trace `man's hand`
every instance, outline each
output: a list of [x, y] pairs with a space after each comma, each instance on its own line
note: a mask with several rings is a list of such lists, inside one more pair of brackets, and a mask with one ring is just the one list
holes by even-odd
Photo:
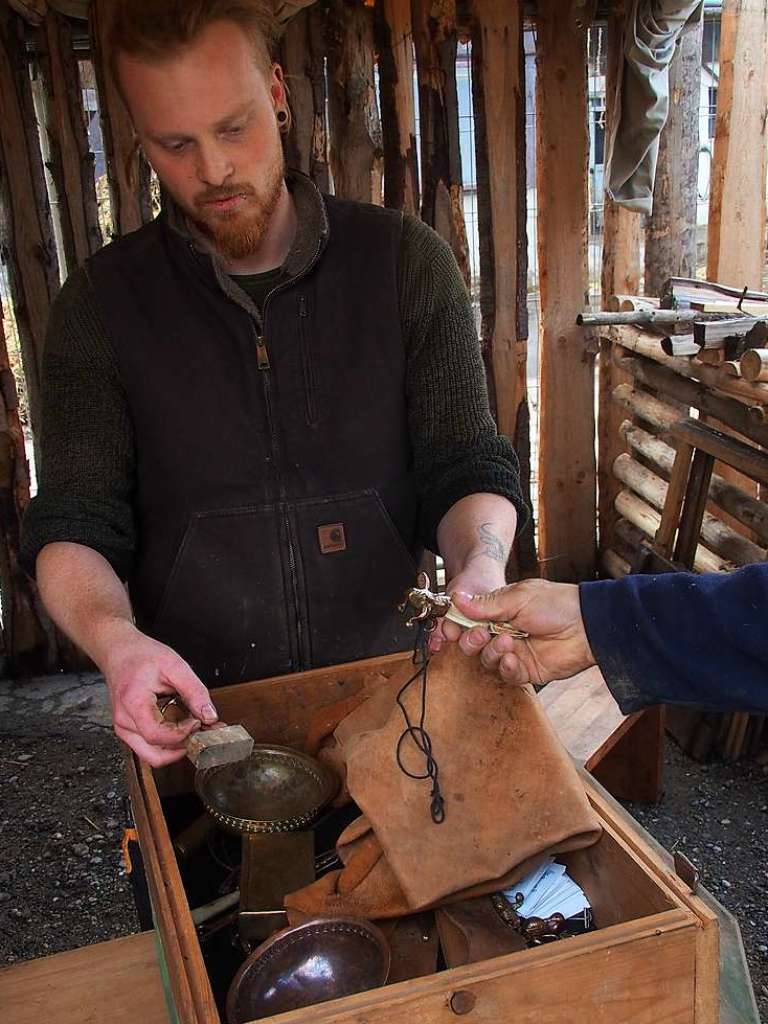
[[[456, 502], [443, 517], [438, 527], [437, 536], [445, 564], [448, 583], [446, 589], [449, 594], [459, 590], [466, 593], [479, 594], [494, 591], [504, 585], [506, 565], [514, 538], [517, 518], [514, 506], [505, 498], [495, 494], [477, 493], [465, 497]], [[451, 622], [441, 618], [430, 637], [429, 646], [433, 653], [438, 652], [445, 642], [457, 642], [463, 629]]]
[[[102, 667], [109, 691], [115, 732], [141, 759], [154, 767], [170, 764], [184, 757], [186, 738], [203, 725], [212, 725], [218, 717], [207, 689], [185, 661], [170, 648], [152, 639], [128, 624], [120, 624], [121, 636], [114, 641]], [[180, 723], [163, 719], [158, 710], [158, 698], [177, 695], [191, 714]]]
[[[112, 708], [115, 733], [143, 760], [155, 767], [171, 763], [184, 756], [186, 738], [202, 725], [212, 725], [218, 718], [207, 689], [184, 660], [171, 649], [140, 632], [134, 625], [126, 590], [110, 565], [101, 554], [85, 546], [68, 542], [55, 542], [45, 546], [37, 557], [37, 580], [46, 608], [55, 622], [99, 667], [107, 682]], [[164, 721], [158, 710], [157, 697], [178, 694], [192, 716], [181, 722]]]
[[507, 621], [516, 627], [531, 634], [530, 639], [520, 639], [505, 635], [492, 637], [487, 629], [478, 626], [463, 632], [458, 644], [466, 655], [479, 655], [484, 666], [499, 673], [505, 681], [518, 685], [547, 683], [555, 679], [567, 678], [596, 664], [588, 642], [581, 614], [577, 585], [551, 583], [543, 580], [528, 580], [473, 597], [466, 593], [453, 592], [454, 606], [470, 618], [481, 621]]

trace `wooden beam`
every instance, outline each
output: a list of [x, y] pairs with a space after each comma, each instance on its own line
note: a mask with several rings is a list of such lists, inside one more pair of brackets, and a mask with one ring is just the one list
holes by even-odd
[[19, 416], [16, 384], [9, 360], [0, 306], [0, 598], [3, 610], [2, 625], [3, 654], [7, 660], [7, 669], [10, 676], [27, 675], [53, 671], [56, 667], [57, 647], [55, 633], [39, 599], [36, 589], [19, 565], [21, 523], [30, 499], [29, 469], [26, 456], [24, 435]]
[[45, 333], [51, 304], [59, 288], [59, 272], [30, 80], [24, 25], [23, 20], [6, 6], [0, 6], [0, 94], [3, 100], [0, 122], [0, 244], [8, 271], [15, 316], [19, 334], [31, 425], [37, 451], [41, 419], [40, 383]]
[[419, 191], [415, 123], [413, 43], [410, 0], [377, 0], [374, 23], [378, 54], [380, 97], [384, 159], [384, 206], [402, 210], [412, 215], [419, 215]]
[[[710, 483], [710, 501], [749, 529], [754, 531], [758, 541], [763, 547], [768, 547], [768, 505], [752, 497], [717, 474], [713, 474]], [[622, 432], [630, 449], [663, 478], [670, 480], [676, 450], [660, 438], [653, 435], [626, 419], [622, 425]], [[729, 443], [736, 443], [734, 439], [728, 438]]]
[[315, 4], [299, 13], [289, 22], [283, 38], [282, 57], [293, 117], [291, 129], [286, 138], [286, 158], [288, 166], [304, 171], [324, 193], [329, 191], [328, 135], [326, 114], [327, 94], [325, 73], [326, 9], [320, 5]]
[[150, 190], [150, 170], [136, 142], [132, 123], [107, 66], [104, 50], [110, 0], [92, 0], [89, 10], [89, 17], [92, 60], [97, 82], [104, 153], [107, 166], [113, 236], [120, 236], [137, 229], [153, 217]]
[[538, 6], [537, 33], [537, 164], [539, 273], [541, 298], [540, 353], [540, 451], [539, 466], [540, 552], [550, 579], [581, 580], [593, 577], [596, 565], [596, 486], [594, 400], [594, 359], [583, 343], [582, 333], [575, 323], [575, 313], [586, 305], [588, 289], [587, 262], [587, 176], [588, 164], [586, 34], [567, 23], [558, 0], [541, 0]]
[[661, 133], [653, 195], [653, 210], [646, 222], [645, 245], [645, 294], [660, 297], [666, 279], [676, 276], [695, 278], [697, 263], [697, 223], [700, 90], [703, 20], [695, 26], [688, 27], [680, 36], [669, 69], [669, 112], [667, 122]]
[[46, 127], [50, 150], [50, 169], [58, 195], [58, 214], [61, 228], [66, 270], [68, 275], [103, 245], [99, 223], [94, 174], [94, 157], [90, 150], [77, 59], [73, 48], [71, 19], [49, 9], [43, 28], [37, 34], [39, 56], [46, 100]]
[[[476, 0], [473, 10], [473, 82], [476, 126], [475, 137], [478, 174], [478, 208], [483, 210], [480, 226], [482, 247], [481, 278], [482, 346], [499, 431], [511, 438], [521, 460], [521, 487], [530, 507], [530, 420], [527, 396], [527, 258], [525, 137], [525, 69], [522, 10], [504, 0]], [[515, 563], [509, 570], [518, 576], [538, 573], [533, 525], [532, 521], [516, 540]]]
[[709, 280], [737, 287], [761, 288], [765, 248], [766, 116], [766, 52], [768, 48], [768, 0], [724, 0], [722, 9], [715, 147], [711, 173], [707, 273]]
[[[611, 398], [618, 384], [630, 382], [629, 376], [618, 368], [612, 358], [610, 341], [601, 337], [599, 354], [598, 439], [598, 519], [600, 547], [603, 552], [614, 544], [613, 534], [616, 522], [615, 499], [619, 489], [611, 468], [615, 459], [625, 448], [618, 430], [623, 416]], [[601, 281], [602, 303], [604, 310], [613, 309], [618, 295], [636, 295], [640, 290], [640, 252], [642, 217], [616, 204], [605, 192], [603, 209], [604, 224]], [[615, 108], [616, 86], [623, 69], [623, 34], [625, 18], [623, 12], [612, 12], [608, 19], [606, 34], [606, 113], [605, 138], [610, 137], [617, 112]]]
[[466, 230], [463, 208], [463, 183], [459, 137], [458, 104], [455, 73], [457, 47], [456, 0], [446, 0], [438, 6], [430, 0], [412, 0], [413, 33], [417, 67], [420, 121], [422, 192], [421, 215], [423, 220], [432, 227], [450, 244], [466, 283], [470, 285], [470, 271]]
[[381, 129], [376, 103], [374, 80], [374, 52], [372, 11], [360, 0], [331, 0], [326, 27], [327, 37], [329, 120], [330, 126], [330, 161], [336, 195], [349, 199], [380, 204], [382, 200], [382, 146]]

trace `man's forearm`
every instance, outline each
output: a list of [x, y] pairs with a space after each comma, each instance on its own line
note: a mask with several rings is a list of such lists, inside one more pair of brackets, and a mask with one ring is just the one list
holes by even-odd
[[45, 545], [37, 558], [36, 573], [41, 596], [48, 612], [58, 627], [105, 672], [109, 650], [118, 642], [135, 632], [129, 599], [122, 583], [108, 562], [97, 552], [83, 545], [67, 542], [58, 542]]
[[515, 508], [509, 500], [497, 494], [477, 493], [466, 497], [455, 503], [443, 517], [439, 524], [437, 534], [440, 551], [446, 566], [446, 577], [450, 581], [470, 570], [480, 577], [486, 576], [491, 580], [504, 581], [504, 573], [515, 535], [517, 516]]

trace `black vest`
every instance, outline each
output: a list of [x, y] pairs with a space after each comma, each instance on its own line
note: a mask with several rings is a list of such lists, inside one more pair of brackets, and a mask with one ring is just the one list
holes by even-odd
[[117, 359], [133, 422], [136, 458], [135, 509], [138, 545], [129, 587], [138, 626], [181, 653], [207, 684], [215, 686], [403, 650], [412, 642], [395, 607], [415, 575], [417, 510], [407, 418], [404, 351], [399, 318], [397, 277], [401, 232], [399, 213], [328, 198], [328, 236], [302, 274], [274, 290], [265, 302], [264, 323], [222, 290], [210, 257], [200, 255], [163, 217], [103, 249], [89, 261], [88, 270]]

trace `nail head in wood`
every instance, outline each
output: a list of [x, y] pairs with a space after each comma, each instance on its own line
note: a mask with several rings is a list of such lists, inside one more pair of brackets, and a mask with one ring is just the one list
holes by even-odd
[[475, 994], [467, 990], [461, 990], [452, 994], [449, 1005], [453, 1013], [457, 1015], [465, 1015], [471, 1012], [476, 1004], [477, 998]]

